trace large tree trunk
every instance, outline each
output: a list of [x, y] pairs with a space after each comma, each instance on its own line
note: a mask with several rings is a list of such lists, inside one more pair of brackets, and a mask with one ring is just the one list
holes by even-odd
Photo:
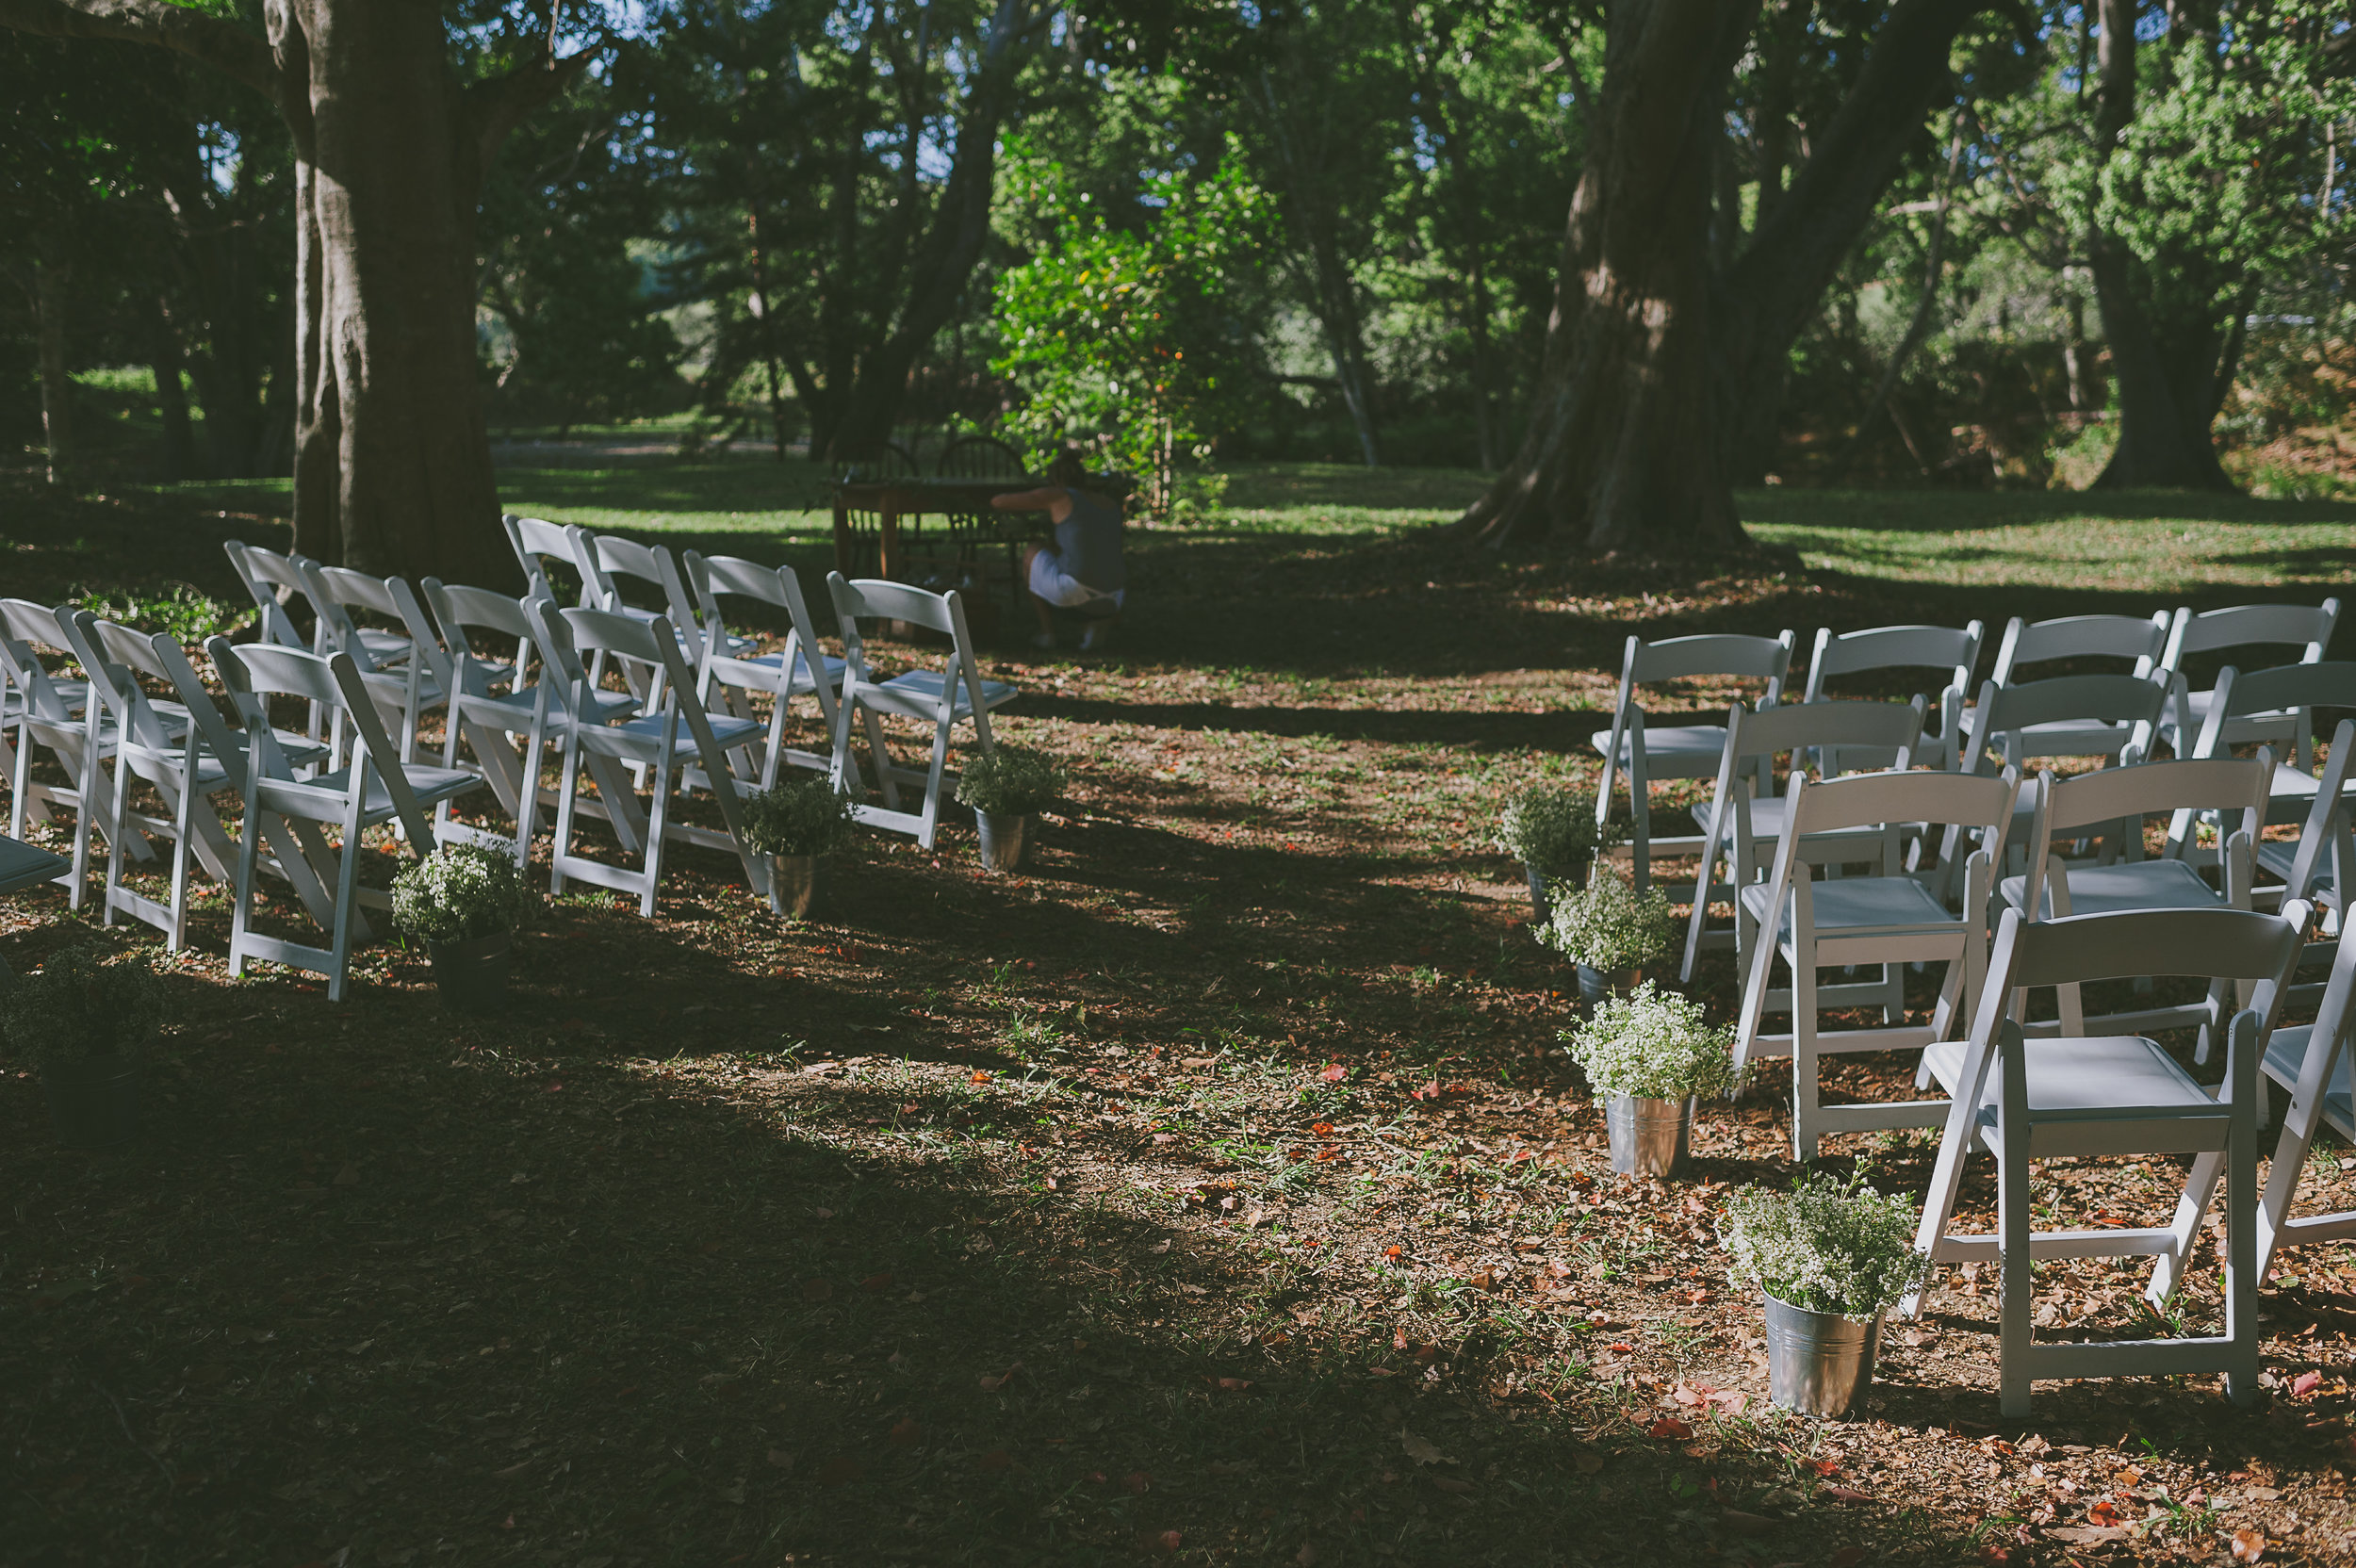
[[1556, 298], [1531, 422], [1514, 459], [1461, 525], [1492, 546], [1551, 530], [1597, 550], [1726, 550], [1744, 542], [1729, 488], [1713, 461], [1707, 243], [1725, 93], [1758, 0], [1618, 0], [1611, 8], [1604, 82], [1589, 119], [1590, 147], [1569, 214]]
[[516, 574], [499, 525], [499, 509], [477, 379], [474, 217], [483, 165], [466, 129], [439, 13], [434, 7], [353, 5], [347, 0], [271, 0], [271, 40], [290, 78], [308, 85], [289, 109], [297, 142], [298, 296], [297, 546], [317, 559], [382, 574], [434, 575], [466, 582], [502, 583]]
[[160, 301], [154, 309], [150, 329], [152, 336], [151, 363], [156, 385], [157, 404], [164, 443], [163, 463], [164, 478], [173, 482], [193, 477], [195, 463], [194, 442], [183, 375], [183, 357], [177, 335]]
[[2112, 246], [2097, 245], [2090, 260], [2119, 402], [2119, 440], [2096, 484], [2097, 488], [2176, 488], [2232, 491], [2237, 488], [2218, 462], [2210, 428], [2221, 397], [2220, 378], [2229, 384], [2233, 368], [2222, 364], [2220, 335], [2215, 322], [2155, 321], [2137, 294], [2132, 263]]
[[78, 478], [79, 453], [74, 435], [73, 385], [69, 370], [66, 336], [72, 279], [70, 265], [45, 253], [35, 261], [34, 273], [38, 359], [48, 483], [70, 487]]

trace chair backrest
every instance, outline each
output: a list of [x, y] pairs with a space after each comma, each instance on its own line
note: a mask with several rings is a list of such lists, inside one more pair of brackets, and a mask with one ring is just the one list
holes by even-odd
[[1778, 702], [1795, 643], [1795, 634], [1788, 629], [1774, 638], [1731, 634], [1702, 634], [1651, 642], [1630, 635], [1626, 647], [1622, 698], [1630, 687], [1686, 678], [1711, 676], [1763, 679], [1768, 685], [1759, 706], [1770, 707]]
[[[292, 769], [270, 727], [267, 704], [272, 695], [296, 698], [337, 711], [351, 727], [361, 754], [353, 758], [350, 788], [360, 789], [364, 769], [382, 776], [396, 802], [406, 802], [409, 792], [401, 771], [401, 752], [385, 735], [359, 664], [345, 651], [327, 656], [264, 644], [235, 645], [217, 635], [206, 642], [206, 650], [247, 727], [248, 769], [260, 779], [292, 780]], [[402, 815], [415, 819], [413, 801]]]
[[556, 562], [583, 579], [583, 604], [595, 590], [581, 564], [586, 553], [579, 539], [587, 531], [579, 526], [504, 514], [501, 520], [527, 580], [527, 596], [556, 597], [544, 563]]
[[923, 471], [912, 452], [898, 443], [887, 440], [859, 445], [837, 455], [830, 466], [838, 473], [857, 469], [862, 479], [871, 481], [916, 477]]
[[2356, 662], [2334, 661], [2297, 663], [2244, 672], [2230, 664], [2220, 672], [2194, 755], [2208, 755], [2216, 749], [2228, 719], [2284, 710], [2312, 711], [2315, 710], [2356, 710]]
[[154, 751], [164, 749], [169, 741], [139, 680], [141, 677], [167, 685], [186, 710], [201, 746], [227, 768], [234, 785], [243, 775], [244, 742], [232, 730], [177, 641], [168, 633], [151, 633], [99, 617], [88, 610], [76, 610], [66, 622], [67, 629], [78, 639], [82, 662], [99, 684], [99, 694], [129, 743]]
[[1992, 776], [1931, 770], [1890, 771], [1851, 775], [1825, 781], [1796, 780], [1787, 807], [1786, 844], [1810, 835], [1904, 822], [1954, 826], [2001, 838], [2008, 825], [2020, 778], [2010, 769]]
[[957, 685], [964, 683], [977, 725], [987, 726], [987, 710], [980, 685], [980, 674], [960, 596], [955, 589], [941, 595], [906, 584], [879, 580], [845, 580], [839, 571], [828, 574], [829, 594], [838, 617], [848, 672], [845, 688], [846, 701], [857, 684], [874, 682], [866, 667], [858, 622], [860, 618], [890, 618], [949, 635], [953, 647], [943, 673], [941, 697], [946, 703]]
[[444, 689], [481, 696], [488, 694], [490, 667], [475, 654], [469, 632], [485, 631], [516, 641], [519, 656], [512, 677], [516, 692], [527, 690], [524, 654], [538, 635], [524, 600], [492, 590], [465, 585], [449, 585], [429, 577], [422, 583], [424, 598], [446, 644], [452, 673]]
[[2149, 676], [2159, 666], [2172, 624], [2172, 617], [2164, 611], [2144, 618], [2120, 615], [2081, 615], [2028, 623], [2016, 615], [2008, 624], [1997, 658], [1993, 678], [2000, 687], [2016, 683], [2020, 665], [2057, 660], [2089, 658], [2123, 659], [2132, 662], [2136, 676]]
[[692, 677], [684, 666], [678, 639], [667, 619], [661, 617], [648, 621], [599, 609], [572, 608], [557, 610], [552, 620], [563, 623], [573, 652], [605, 653], [663, 668], [670, 678], [663, 696], [664, 703], [693, 698], [693, 692], [680, 693], [675, 689], [682, 680], [692, 685]]
[[2258, 645], [2294, 645], [2302, 648], [2299, 663], [2319, 662], [2334, 631], [2341, 602], [2333, 596], [2318, 607], [2285, 604], [2241, 605], [2196, 613], [2188, 606], [2177, 609], [2162, 662], [2170, 669], [2181, 668], [2184, 656], [2224, 648]]
[[[2141, 819], [2147, 815], [2215, 810], [2243, 812], [2242, 826], [2254, 840], [2264, 813], [2273, 772], [2272, 758], [2263, 747], [2256, 759], [2176, 760], [2143, 762], [2065, 777], [2047, 772], [2040, 776], [2050, 827], [2057, 831], [2093, 827], [2135, 819], [2133, 832], [2139, 846]], [[2180, 854], [2182, 846], [2171, 841], [2170, 852]]]
[[2027, 921], [2018, 908], [2006, 908], [2000, 925], [1984, 1008], [1991, 1002], [2002, 1011], [2009, 990], [2146, 976], [2179, 976], [2258, 982], [2266, 999], [2251, 1003], [2263, 1017], [2271, 1010], [2271, 991], [2286, 978], [2303, 944], [2307, 907], [2295, 902], [2279, 914], [2225, 908], [2185, 908], [2095, 913], [2045, 921]]
[[1028, 472], [1023, 455], [1007, 442], [990, 435], [969, 434], [951, 442], [936, 459], [935, 473], [941, 477], [971, 479], [1014, 479], [1026, 477]]
[[830, 689], [824, 678], [824, 656], [796, 575], [790, 566], [770, 567], [740, 557], [708, 557], [689, 549], [682, 561], [705, 621], [708, 668], [726, 643], [728, 633], [719, 596], [738, 595], [786, 612], [789, 623], [788, 641], [782, 667], [791, 678], [797, 660], [818, 688], [822, 708], [831, 711]]
[[2158, 680], [2139, 676], [2097, 674], [2059, 677], [2006, 686], [1992, 679], [1985, 683], [1955, 763], [1963, 772], [1986, 772], [1986, 754], [1992, 743], [2004, 746], [2004, 762], [2017, 766], [2035, 757], [2097, 755], [2067, 730], [2052, 731], [2046, 740], [2028, 732], [2029, 727], [2077, 724], [2127, 725], [2132, 727], [2125, 751], [2138, 758], [2146, 754], [2168, 689]]
[[311, 644], [296, 627], [286, 607], [282, 593], [309, 596], [309, 587], [302, 570], [303, 558], [233, 541], [224, 541], [224, 550], [259, 611], [262, 634], [267, 640], [284, 646], [309, 647]]
[[1841, 751], [1866, 752], [1876, 757], [1895, 753], [1897, 769], [1908, 768], [1922, 734], [1926, 700], [1919, 695], [1910, 702], [1830, 701], [1777, 707], [1753, 712], [1735, 703], [1729, 709], [1726, 755], [1720, 773], [1724, 784], [1761, 764], [1789, 753], [1793, 772], [1805, 772], [1802, 753], [1816, 752], [1818, 767], [1828, 775], [1839, 773]]
[[626, 602], [613, 580], [618, 575], [656, 586], [663, 597], [663, 611], [682, 641], [690, 664], [701, 662], [701, 629], [673, 555], [667, 547], [647, 545], [611, 534], [584, 534], [584, 564], [593, 574], [599, 603], [583, 607], [620, 611]]
[[43, 647], [73, 657], [76, 652], [62, 621], [63, 611], [19, 598], [0, 598], [0, 671], [16, 689], [32, 717], [54, 723], [63, 723], [72, 718], [72, 710], [39, 653]]
[[1825, 700], [1824, 684], [1828, 678], [1869, 671], [1898, 669], [1927, 669], [1946, 672], [1949, 686], [1967, 695], [1985, 635], [1984, 623], [1975, 619], [1961, 629], [1923, 625], [1895, 625], [1837, 634], [1829, 628], [1820, 629], [1813, 646], [1804, 701], [1812, 703]]
[[[2343, 719], [2336, 727], [2314, 799], [2307, 811], [2290, 872], [2284, 878], [2287, 898], [2308, 898], [2329, 855], [2336, 889], [2356, 886], [2356, 839], [2351, 839], [2350, 818], [2344, 796], [2351, 773], [2356, 771], [2356, 720]], [[2344, 941], [2343, 947], [2356, 946]]]

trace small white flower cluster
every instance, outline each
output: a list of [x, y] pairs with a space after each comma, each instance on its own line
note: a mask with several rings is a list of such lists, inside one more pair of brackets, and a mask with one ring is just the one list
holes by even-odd
[[514, 930], [539, 899], [512, 855], [502, 849], [472, 844], [450, 844], [402, 869], [392, 889], [394, 921], [404, 936], [430, 941], [456, 941]]
[[1682, 993], [1658, 991], [1649, 980], [1628, 995], [1600, 1002], [1585, 1024], [1562, 1036], [1597, 1094], [1681, 1101], [1692, 1095], [1714, 1099], [1729, 1095], [1739, 1082], [1730, 1030], [1707, 1025], [1702, 1004]]
[[1497, 849], [1548, 874], [1563, 873], [1594, 853], [1598, 838], [1593, 797], [1562, 786], [1532, 785], [1509, 797], [1503, 808], [1494, 841]]
[[1853, 1177], [1849, 1182], [1804, 1174], [1788, 1193], [1749, 1186], [1731, 1195], [1721, 1226], [1721, 1244], [1730, 1258], [1729, 1278], [1799, 1308], [1864, 1319], [1885, 1311], [1920, 1287], [1927, 1272], [1928, 1257], [1914, 1247], [1916, 1215], [1912, 1205], [1901, 1198], [1885, 1196]]
[[1540, 939], [1576, 962], [1600, 971], [1614, 972], [1641, 967], [1666, 953], [1674, 931], [1674, 917], [1665, 892], [1657, 885], [1639, 894], [1629, 883], [1599, 866], [1583, 890], [1559, 884], [1553, 891], [1550, 923], [1539, 931]]

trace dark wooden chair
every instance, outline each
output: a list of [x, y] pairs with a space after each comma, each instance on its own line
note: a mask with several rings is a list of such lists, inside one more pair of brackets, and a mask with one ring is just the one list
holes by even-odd
[[[889, 441], [855, 449], [830, 465], [836, 474], [872, 482], [916, 477], [923, 471], [913, 454], [900, 444]], [[878, 511], [852, 508], [845, 513], [845, 530], [851, 539], [850, 575], [868, 579], [880, 575], [881, 515]], [[904, 531], [909, 520], [903, 519]]]
[[[1008, 580], [1019, 591], [1020, 543], [1003, 532], [996, 513], [951, 513], [943, 516], [941, 534], [922, 543], [936, 555], [945, 543], [952, 563], [947, 575], [960, 579], [970, 574], [978, 577], [978, 561], [985, 546], [1004, 542], [1008, 553]], [[1002, 440], [989, 435], [970, 434], [953, 441], [936, 459], [935, 476], [947, 479], [1021, 481], [1028, 476], [1026, 461], [1019, 449]]]

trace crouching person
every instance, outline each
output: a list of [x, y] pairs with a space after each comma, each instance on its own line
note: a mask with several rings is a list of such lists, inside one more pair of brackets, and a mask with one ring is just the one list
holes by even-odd
[[1089, 478], [1078, 449], [1067, 446], [1048, 468], [1048, 485], [1030, 491], [999, 495], [991, 499], [994, 509], [1012, 512], [1048, 512], [1054, 524], [1054, 542], [1031, 547], [1024, 557], [1022, 579], [1041, 628], [1033, 645], [1048, 649], [1056, 645], [1054, 610], [1072, 611], [1088, 621], [1079, 646], [1086, 651], [1105, 646], [1125, 600], [1125, 569], [1122, 555], [1123, 518], [1120, 502], [1085, 488]]

